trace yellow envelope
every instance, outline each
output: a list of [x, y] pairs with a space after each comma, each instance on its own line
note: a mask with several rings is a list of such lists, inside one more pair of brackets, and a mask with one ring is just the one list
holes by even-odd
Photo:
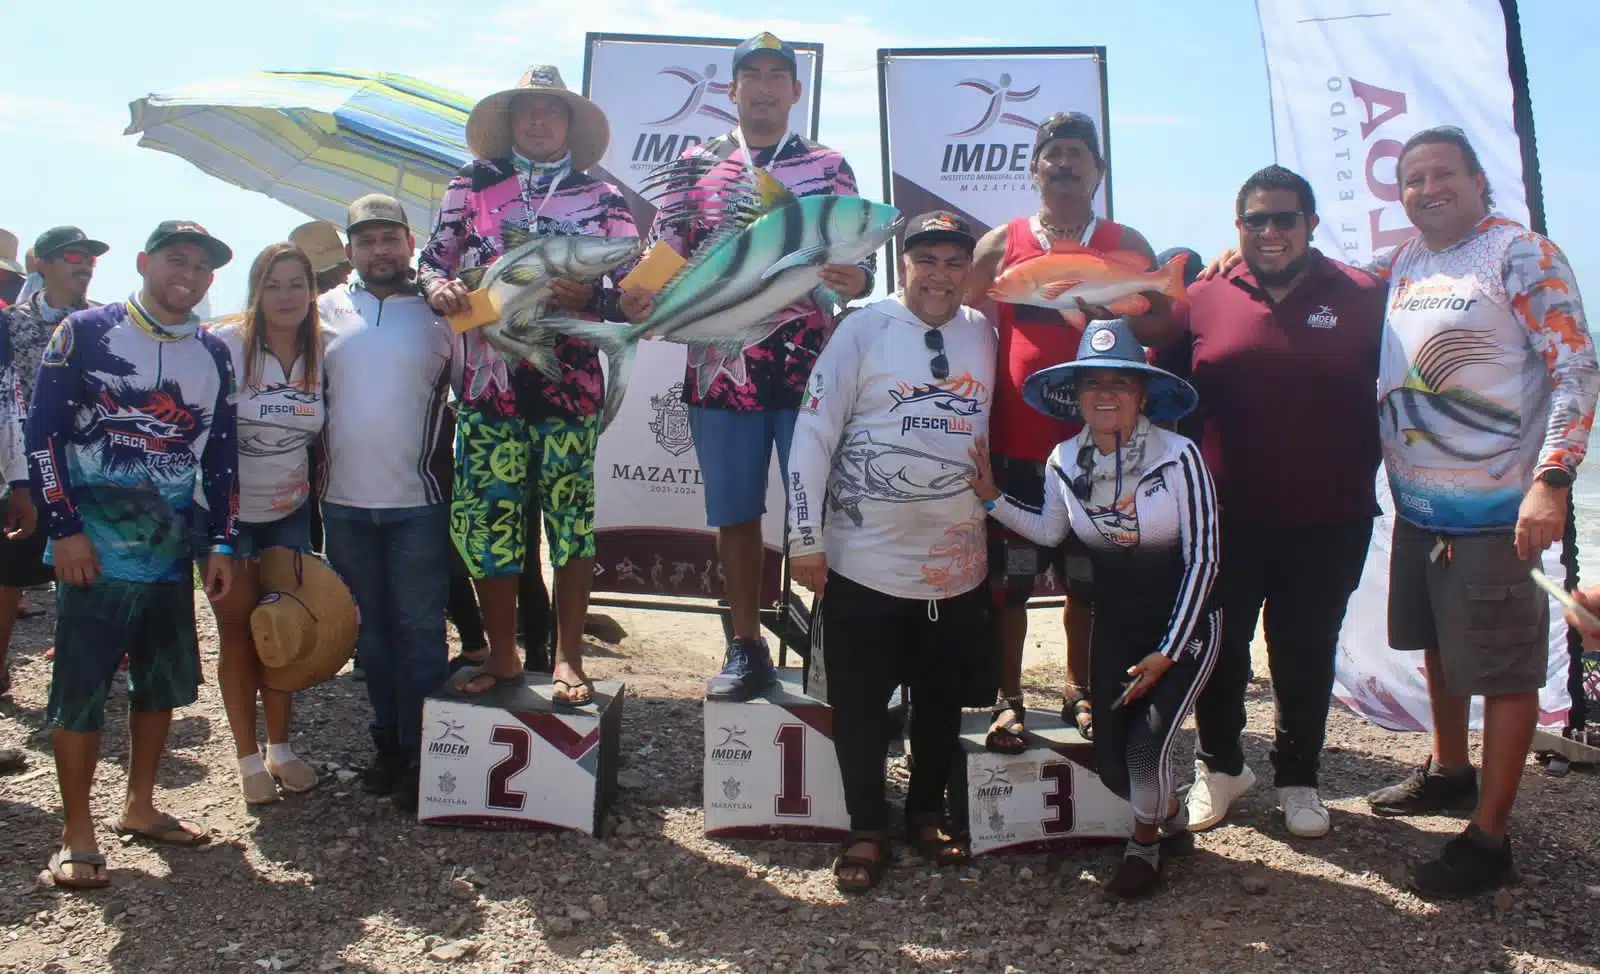
[[638, 288], [658, 292], [687, 262], [664, 241], [657, 241], [636, 267], [617, 285], [623, 290]]
[[482, 327], [496, 320], [499, 316], [499, 309], [488, 290], [474, 290], [468, 293], [469, 308], [464, 312], [449, 317], [454, 333], [459, 334]]

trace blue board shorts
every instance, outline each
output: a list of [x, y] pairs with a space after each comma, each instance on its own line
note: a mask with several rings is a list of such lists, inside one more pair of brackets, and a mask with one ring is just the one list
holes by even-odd
[[787, 480], [789, 453], [798, 410], [738, 411], [689, 406], [688, 419], [702, 476], [708, 526], [714, 528], [729, 527], [758, 520], [764, 515], [772, 448], [776, 447], [783, 477]]

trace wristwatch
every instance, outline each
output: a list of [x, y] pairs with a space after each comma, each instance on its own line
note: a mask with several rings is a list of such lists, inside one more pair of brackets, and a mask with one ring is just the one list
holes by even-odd
[[1548, 486], [1559, 489], [1570, 488], [1573, 482], [1573, 475], [1564, 469], [1546, 469], [1536, 476], [1536, 480]]

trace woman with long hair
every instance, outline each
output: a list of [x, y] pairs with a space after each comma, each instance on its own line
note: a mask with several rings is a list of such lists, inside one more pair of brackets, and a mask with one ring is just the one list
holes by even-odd
[[[219, 322], [212, 332], [225, 341], [232, 354], [238, 389], [239, 520], [233, 584], [227, 597], [213, 604], [220, 635], [219, 682], [238, 757], [242, 791], [248, 804], [277, 802], [280, 784], [288, 792], [304, 792], [317, 785], [317, 773], [291, 750], [288, 739], [292, 705], [291, 694], [266, 689], [250, 626], [250, 615], [261, 596], [259, 562], [263, 550], [279, 546], [309, 553], [312, 501], [309, 477], [309, 446], [323, 429], [325, 416], [322, 341], [313, 267], [307, 255], [292, 243], [276, 243], [264, 249], [250, 269], [247, 312]], [[268, 744], [266, 756], [260, 754], [256, 722], [257, 695], [262, 700]]]

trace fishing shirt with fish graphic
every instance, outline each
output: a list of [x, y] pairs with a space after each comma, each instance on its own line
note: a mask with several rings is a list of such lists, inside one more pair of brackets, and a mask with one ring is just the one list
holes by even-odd
[[1116, 451], [1101, 454], [1087, 429], [1055, 447], [1046, 463], [1044, 503], [1036, 508], [1001, 494], [992, 515], [1007, 528], [1041, 546], [1057, 546], [1072, 534], [1089, 549], [1091, 560], [1114, 556], [1151, 568], [1178, 557], [1183, 567], [1164, 636], [1156, 651], [1176, 661], [1191, 645], [1203, 617], [1220, 568], [1219, 511], [1215, 486], [1196, 445], [1184, 436], [1153, 426], [1142, 416], [1133, 435]]
[[1600, 385], [1600, 370], [1574, 275], [1563, 253], [1547, 239], [1512, 221], [1489, 217], [1466, 240], [1436, 253], [1415, 237], [1375, 263], [1373, 270], [1390, 281], [1378, 394], [1383, 451], [1397, 514], [1419, 527], [1445, 535], [1507, 530], [1516, 525], [1522, 500], [1538, 473], [1553, 469], [1575, 474], [1586, 452]]
[[976, 473], [968, 452], [977, 437], [988, 435], [997, 338], [984, 314], [965, 307], [938, 331], [948, 366], [945, 379], [934, 378], [928, 326], [893, 296], [854, 311], [842, 321], [811, 372], [795, 426], [789, 459], [790, 557], [827, 553], [829, 568], [873, 590], [898, 598], [937, 599], [960, 595], [987, 581], [986, 514], [967, 480]]
[[[808, 376], [832, 329], [831, 314], [809, 299], [792, 305], [781, 314], [785, 322], [763, 341], [745, 349], [742, 356], [732, 357], [712, 347], [691, 347], [683, 389], [684, 401], [693, 406], [741, 411], [792, 410], [800, 404]], [[730, 133], [689, 148], [681, 159], [704, 163], [708, 168], [695, 188], [683, 192], [716, 196], [720, 188], [739, 184], [746, 164], [763, 168], [796, 197], [829, 195], [859, 197], [854, 171], [840, 153], [792, 133], [774, 149], [757, 149], [751, 159], [735, 133]], [[648, 242], [665, 241], [682, 256], [690, 257], [721, 223], [721, 210], [712, 207], [689, 221], [656, 218]], [[876, 269], [875, 254], [858, 264], [867, 276], [866, 292], [870, 292]], [[661, 201], [664, 209], [672, 204], [670, 196]]]
[[[456, 278], [463, 270], [490, 265], [507, 250], [503, 233], [508, 226], [539, 236], [637, 237], [639, 232], [624, 198], [616, 186], [582, 173], [560, 170], [542, 176], [537, 172], [520, 172], [513, 159], [474, 161], [449, 183], [443, 198], [438, 226], [419, 256], [419, 278], [425, 290], [434, 280]], [[561, 379], [553, 381], [527, 361], [509, 365], [478, 329], [465, 333], [462, 401], [471, 408], [502, 418], [590, 417], [600, 413], [604, 398], [604, 378], [597, 349], [592, 343], [564, 334], [556, 335], [553, 353], [561, 368]], [[581, 317], [622, 320], [615, 289], [601, 289]]]
[[[52, 542], [45, 561], [53, 564], [53, 542], [80, 533], [88, 535], [107, 578], [138, 582], [178, 581], [190, 576], [193, 533], [205, 534], [212, 545], [234, 543], [238, 499], [234, 370], [226, 345], [198, 327], [198, 318], [178, 327], [159, 324], [134, 299], [72, 314], [58, 325], [42, 357], [26, 430], [33, 491]], [[197, 486], [205, 498], [205, 512], [196, 512]], [[191, 518], [205, 522], [191, 531]]]

